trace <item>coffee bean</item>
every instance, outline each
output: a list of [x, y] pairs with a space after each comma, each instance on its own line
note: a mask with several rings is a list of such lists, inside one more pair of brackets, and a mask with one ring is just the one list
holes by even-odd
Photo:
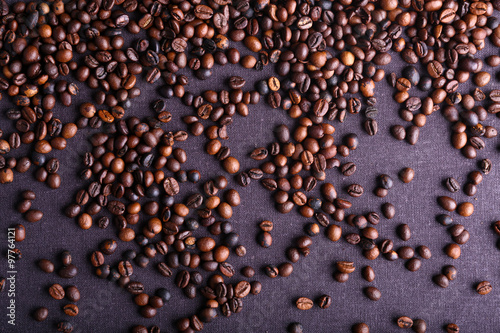
[[381, 208], [383, 214], [387, 219], [391, 219], [394, 218], [395, 214], [396, 214], [395, 207], [393, 204], [389, 203], [384, 203]]
[[317, 301], [318, 306], [322, 309], [326, 309], [330, 307], [332, 302], [332, 298], [328, 295], [323, 295], [319, 297]]
[[384, 174], [377, 176], [377, 183], [379, 187], [386, 189], [391, 189], [393, 186], [393, 181], [391, 177], [385, 174]]
[[363, 127], [365, 131], [368, 135], [373, 136], [377, 134], [378, 132], [378, 124], [376, 120], [374, 119], [368, 118], [370, 119], [366, 119], [363, 124]]
[[456, 179], [452, 177], [448, 177], [444, 182], [446, 187], [450, 192], [454, 193], [460, 190], [460, 185]]
[[296, 322], [288, 325], [287, 330], [288, 333], [304, 333], [304, 329], [301, 323]]
[[163, 186], [166, 194], [170, 196], [173, 196], [179, 193], [180, 190], [178, 182], [172, 177], [167, 177], [163, 182]]
[[268, 265], [264, 267], [264, 271], [267, 276], [271, 278], [274, 278], [278, 276], [279, 272], [278, 268], [276, 266], [272, 265]]
[[42, 211], [33, 209], [31, 209], [27, 211], [24, 216], [25, 220], [29, 222], [37, 222], [41, 220], [43, 216], [44, 215]]
[[334, 242], [338, 241], [341, 237], [342, 233], [342, 228], [337, 225], [331, 224], [326, 230], [326, 232], [328, 239]]
[[70, 333], [73, 332], [73, 326], [70, 322], [64, 321], [63, 321], [59, 323], [58, 322], [57, 329], [60, 332], [66, 333]]
[[446, 246], [445, 245], [444, 251], [449, 257], [453, 259], [457, 259], [459, 258], [461, 254], [461, 250], [459, 246], [459, 245], [451, 243]]
[[301, 297], [296, 300], [296, 307], [301, 310], [308, 310], [312, 308], [313, 306], [313, 301], [310, 299], [305, 297]]
[[353, 262], [345, 261], [339, 261], [337, 262], [336, 263], [336, 267], [340, 272], [349, 274], [355, 271], [355, 267]]
[[255, 160], [262, 160], [266, 158], [268, 154], [268, 152], [266, 148], [256, 148], [250, 153], [250, 157]]
[[468, 202], [463, 202], [458, 205], [456, 210], [458, 214], [464, 217], [468, 217], [472, 215], [474, 211], [474, 206], [472, 203]]
[[375, 273], [372, 267], [368, 266], [366, 266], [362, 268], [362, 276], [365, 280], [369, 282], [373, 282], [375, 278]]
[[447, 333], [458, 333], [459, 331], [459, 326], [453, 323], [451, 323], [446, 325], [446, 329]]
[[422, 245], [418, 247], [417, 246], [417, 251], [420, 256], [424, 259], [430, 259], [432, 255], [431, 252], [431, 251], [427, 246], [423, 245]]
[[359, 324], [355, 324], [352, 328], [352, 332], [355, 333], [369, 333], [369, 326], [367, 324], [363, 323], [357, 323]]
[[421, 265], [421, 260], [417, 258], [410, 258], [405, 264], [405, 266], [409, 271], [414, 272], [420, 269]]
[[246, 297], [250, 292], [251, 288], [250, 283], [246, 281], [239, 281], [234, 288], [234, 293], [235, 297], [242, 298]]
[[69, 279], [74, 277], [77, 275], [78, 271], [77, 267], [73, 264], [69, 264], [69, 265], [63, 267], [58, 270], [58, 275], [62, 278]]
[[443, 267], [443, 274], [451, 281], [455, 280], [457, 275], [457, 270], [454, 266], [450, 265], [448, 265]]
[[95, 267], [98, 267], [104, 264], [104, 256], [102, 252], [98, 251], [94, 251], [91, 255], [90, 260], [91, 260], [91, 264]]
[[271, 246], [272, 244], [272, 237], [270, 233], [265, 231], [260, 233], [257, 236], [257, 241], [261, 247], [267, 248]]
[[452, 211], [453, 211], [457, 208], [457, 204], [455, 200], [447, 196], [439, 196], [437, 200], [439, 205], [444, 209], [451, 212]]
[[346, 190], [349, 195], [353, 197], [361, 197], [364, 192], [364, 190], [362, 186], [358, 184], [352, 184], [348, 186], [347, 190]]
[[144, 290], [144, 285], [141, 283], [136, 281], [132, 281], [127, 284], [126, 289], [128, 292], [134, 295], [136, 295], [141, 294]]
[[479, 168], [484, 174], [488, 174], [491, 170], [492, 168], [492, 164], [491, 160], [487, 159], [484, 159], [479, 162]]
[[33, 313], [33, 317], [36, 321], [41, 322], [47, 319], [49, 312], [47, 308], [43, 307], [38, 307]]
[[345, 176], [351, 176], [355, 173], [356, 169], [356, 165], [352, 162], [348, 162], [342, 165], [341, 165], [340, 169], [341, 173]]
[[413, 320], [410, 318], [406, 316], [402, 316], [397, 319], [397, 323], [398, 327], [403, 328], [411, 328], [413, 325]]
[[419, 131], [420, 133], [419, 127], [412, 125], [413, 126], [409, 126], [406, 131], [406, 140], [410, 145], [414, 145], [417, 143], [419, 136]]
[[442, 288], [446, 288], [449, 286], [449, 282], [448, 278], [444, 275], [442, 274], [438, 274], [433, 277], [433, 282], [437, 285]]
[[478, 283], [476, 287], [476, 292], [481, 295], [485, 295], [491, 292], [492, 291], [492, 287], [489, 281], [483, 281], [479, 283]]
[[60, 300], [64, 298], [65, 296], [65, 292], [63, 288], [60, 284], [54, 284], [49, 288], [49, 292], [50, 296], [57, 300]]
[[463, 190], [465, 194], [469, 196], [473, 196], [477, 193], [477, 189], [476, 185], [475, 185], [471, 183], [466, 183], [464, 186]]
[[74, 304], [68, 304], [63, 307], [63, 309], [64, 313], [69, 316], [74, 316], [78, 315], [79, 310], [77, 306]]
[[405, 183], [408, 183], [412, 181], [414, 177], [415, 173], [413, 169], [408, 167], [401, 169], [400, 172], [398, 174], [400, 180]]
[[349, 278], [349, 274], [345, 273], [342, 273], [337, 271], [337, 272], [334, 273], [333, 276], [336, 281], [340, 283], [346, 283]]
[[411, 238], [411, 234], [410, 227], [409, 228], [408, 224], [400, 224], [397, 228], [397, 233], [400, 238], [404, 241], [406, 241], [410, 239]]
[[404, 140], [407, 134], [406, 135], [406, 131], [404, 127], [400, 125], [395, 125], [391, 127], [391, 133], [394, 138], [401, 141], [402, 140]]
[[413, 319], [413, 324], [412, 328], [414, 332], [419, 333], [425, 333], [427, 330], [427, 326], [426, 322], [422, 319], [415, 319], [414, 321]]
[[367, 287], [363, 290], [366, 297], [373, 301], [377, 301], [381, 298], [381, 294], [380, 290], [375, 287], [369, 286], [371, 287]]

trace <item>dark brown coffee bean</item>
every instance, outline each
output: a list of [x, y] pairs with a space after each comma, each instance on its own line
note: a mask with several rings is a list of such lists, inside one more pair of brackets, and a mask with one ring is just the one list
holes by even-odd
[[347, 191], [348, 194], [353, 197], [361, 197], [364, 192], [364, 190], [362, 186], [358, 184], [352, 184], [348, 186]]
[[341, 164], [340, 170], [344, 176], [350, 176], [354, 174], [356, 170], [356, 165], [352, 162], [348, 162], [342, 165]]
[[328, 295], [323, 295], [319, 297], [317, 301], [318, 306], [322, 309], [326, 309], [330, 307], [332, 303], [332, 298]]
[[444, 275], [443, 274], [439, 274], [433, 277], [433, 282], [437, 285], [442, 288], [446, 288], [449, 286], [449, 282], [448, 278]]
[[438, 200], [438, 204], [444, 209], [451, 212], [452, 211], [453, 211], [457, 208], [457, 204], [455, 200], [449, 197], [445, 196], [439, 196], [437, 202]]
[[47, 308], [43, 307], [38, 307], [33, 313], [33, 317], [36, 321], [41, 322], [47, 319], [49, 312]]
[[460, 190], [460, 185], [456, 179], [452, 177], [450, 177], [445, 180], [445, 185], [448, 190], [453, 193], [454, 193]]
[[54, 265], [50, 260], [44, 259], [42, 259], [38, 261], [38, 266], [43, 272], [48, 273], [52, 273], [54, 270]]
[[381, 298], [381, 294], [380, 290], [375, 287], [369, 286], [371, 287], [368, 287], [364, 288], [364, 293], [369, 299], [373, 301], [377, 301]]

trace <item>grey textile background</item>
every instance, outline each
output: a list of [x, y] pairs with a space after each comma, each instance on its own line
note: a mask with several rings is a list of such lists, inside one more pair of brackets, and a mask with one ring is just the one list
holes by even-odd
[[[228, 318], [218, 318], [205, 326], [204, 332], [284, 332], [289, 322], [300, 321], [307, 332], [348, 332], [354, 323], [366, 322], [373, 332], [398, 332], [395, 320], [400, 315], [426, 319], [429, 332], [441, 332], [446, 323], [455, 322], [463, 332], [500, 332], [500, 286], [499, 251], [496, 247], [497, 236], [491, 230], [490, 223], [499, 219], [500, 172], [497, 167], [498, 157], [497, 138], [486, 140], [487, 148], [479, 152], [477, 160], [468, 160], [451, 147], [449, 125], [437, 111], [429, 117], [416, 146], [397, 141], [389, 135], [390, 125], [403, 123], [398, 116], [399, 107], [392, 99], [392, 91], [384, 81], [377, 84], [379, 133], [373, 138], [363, 133], [361, 126], [362, 115], [348, 115], [345, 124], [336, 123], [335, 141], [340, 142], [343, 134], [354, 132], [360, 136], [359, 148], [341, 162], [352, 161], [359, 167], [352, 177], [344, 177], [336, 170], [327, 171], [327, 180], [335, 185], [340, 196], [354, 202], [348, 213], [379, 212], [384, 201], [396, 205], [396, 217], [391, 220], [383, 219], [377, 227], [381, 238], [394, 238], [396, 248], [403, 245], [416, 246], [423, 244], [430, 247], [433, 255], [430, 260], [423, 260], [421, 269], [413, 274], [404, 268], [404, 261], [389, 262], [381, 257], [374, 261], [365, 260], [359, 248], [342, 241], [333, 244], [323, 234], [314, 238], [311, 254], [294, 265], [291, 277], [270, 279], [259, 269], [266, 264], [278, 264], [286, 260], [285, 250], [312, 220], [301, 217], [295, 210], [284, 216], [274, 209], [269, 192], [254, 181], [248, 188], [240, 188], [230, 176], [230, 186], [237, 189], [242, 197], [242, 205], [234, 209], [232, 221], [249, 253], [243, 259], [232, 255], [229, 260], [237, 269], [250, 264], [258, 271], [254, 279], [263, 282], [263, 292], [257, 296], [250, 295], [244, 299], [243, 311]], [[5, 254], [7, 247], [6, 226], [23, 222], [27, 231], [27, 239], [18, 245], [24, 256], [16, 265], [16, 327], [7, 324], [7, 292], [0, 293], [0, 332], [52, 332], [59, 320], [68, 320], [75, 324], [75, 332], [125, 332], [135, 324], [159, 325], [163, 332], [174, 332], [173, 320], [195, 313], [201, 303], [200, 298], [189, 300], [167, 279], [158, 274], [151, 263], [146, 269], [135, 268], [134, 278], [145, 283], [147, 292], [152, 294], [156, 288], [167, 287], [174, 297], [151, 319], [141, 318], [131, 296], [113, 283], [97, 279], [87, 257], [106, 238], [116, 238], [114, 226], [102, 231], [95, 226], [86, 231], [80, 229], [74, 220], [64, 216], [61, 210], [72, 201], [77, 190], [87, 184], [76, 177], [81, 169], [81, 156], [90, 146], [86, 139], [95, 130], [85, 129], [70, 140], [68, 150], [49, 153], [62, 161], [60, 172], [63, 183], [60, 189], [54, 191], [33, 179], [34, 168], [25, 174], [15, 174], [15, 183], [0, 186], [1, 223], [0, 250]], [[248, 118], [237, 116], [228, 130], [230, 138], [227, 143], [245, 170], [256, 165], [247, 155], [253, 148], [268, 145], [272, 140], [272, 128], [282, 123], [294, 126], [283, 110], [272, 110], [263, 101], [251, 107]], [[453, 261], [443, 253], [443, 247], [452, 240], [445, 228], [434, 221], [435, 214], [444, 213], [435, 202], [438, 195], [450, 195], [459, 202], [472, 201], [476, 212], [467, 219], [452, 213], [455, 222], [463, 224], [471, 234], [470, 242], [462, 246], [462, 258]], [[193, 79], [187, 89], [196, 93], [211, 87], [222, 89], [227, 78], [236, 74], [249, 79], [245, 90], [253, 89], [253, 82], [271, 75], [272, 65], [260, 72], [232, 65], [215, 68], [213, 77], [204, 82]], [[463, 193], [449, 194], [440, 182], [446, 177], [453, 176], [464, 185], [467, 173], [476, 169], [476, 161], [487, 156], [493, 161], [493, 170], [480, 185], [476, 197], [468, 198]], [[204, 136], [178, 144], [189, 153], [184, 170], [195, 168], [202, 171], [202, 181], [223, 173], [215, 159], [203, 153]], [[71, 251], [80, 274], [72, 280], [63, 280], [55, 274], [45, 274], [35, 266], [39, 258], [51, 259], [58, 265], [57, 254], [66, 249]], [[48, 286], [54, 283], [78, 286], [83, 297], [78, 303], [80, 314], [73, 318], [66, 317], [60, 308], [69, 302], [53, 300], [48, 294]], [[36, 223], [24, 222], [14, 208], [21, 190], [33, 189], [37, 196], [32, 207], [45, 211], [43, 219]], [[159, 95], [141, 79], [142, 94], [126, 114], [142, 117], [154, 114], [147, 105]], [[298, 296], [314, 298], [323, 294], [330, 294], [334, 300], [330, 309], [297, 310], [293, 303]], [[257, 223], [265, 219], [275, 222], [272, 248], [264, 249], [256, 245]], [[456, 265], [459, 277], [445, 290], [432, 284], [431, 277], [448, 264]], [[345, 284], [337, 283], [332, 276], [336, 260], [353, 260], [357, 268]], [[88, 99], [89, 91], [80, 84], [81, 93], [70, 108], [57, 107], [55, 115], [65, 121], [76, 121], [77, 106]], [[395, 186], [384, 199], [374, 197], [375, 176], [385, 172], [395, 179]], [[174, 119], [165, 128], [169, 130], [186, 129], [179, 118], [194, 111], [173, 99], [169, 107]], [[406, 166], [414, 167], [416, 175], [413, 182], [405, 185], [397, 179], [397, 171]], [[400, 223], [408, 223], [412, 231], [412, 238], [406, 242], [396, 239], [395, 228]], [[364, 185], [365, 193], [361, 198], [349, 198], [343, 189], [352, 182]], [[38, 324], [28, 315], [38, 306], [49, 307], [49, 319]], [[362, 289], [372, 284], [382, 291], [382, 299], [376, 303], [363, 296]], [[494, 290], [486, 296], [475, 294], [474, 284], [489, 279]], [[375, 282], [369, 283], [361, 279], [361, 267], [371, 265], [376, 271]], [[137, 248], [136, 244], [119, 242], [118, 249], [109, 262], [115, 262], [126, 248]], [[386, 71], [400, 73], [403, 61], [396, 55]], [[13, 125], [2, 115], [0, 126], [8, 134]], [[500, 121], [491, 114], [483, 124], [499, 127]], [[185, 183], [181, 188], [182, 194], [192, 193], [196, 187]], [[0, 104], [0, 114], [10, 106], [5, 95]], [[7, 276], [6, 260], [0, 262], [0, 276]], [[472, 91], [472, 85], [464, 85], [459, 89], [463, 94]], [[489, 46], [480, 56], [499, 53]], [[352, 227], [340, 222], [344, 233], [355, 231]], [[486, 92], [498, 86], [496, 81], [484, 88]], [[206, 232], [200, 230], [195, 234], [202, 235]], [[12, 155], [21, 156], [22, 150]], [[495, 70], [485, 66], [494, 75]]]

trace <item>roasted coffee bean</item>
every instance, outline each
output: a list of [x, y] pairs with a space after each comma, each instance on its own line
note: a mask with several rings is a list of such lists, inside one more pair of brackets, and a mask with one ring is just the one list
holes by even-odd
[[313, 302], [311, 299], [305, 297], [301, 297], [296, 300], [296, 307], [301, 310], [308, 310], [312, 308], [314, 303]]
[[431, 250], [426, 246], [424, 245], [420, 245], [422, 246], [417, 247], [417, 249], [416, 249], [419, 255], [424, 259], [430, 259], [432, 255], [431, 252]]
[[395, 207], [393, 204], [389, 203], [384, 203], [381, 208], [383, 214], [387, 219], [391, 219], [394, 218], [395, 214], [396, 214]]
[[47, 308], [43, 307], [39, 307], [34, 311], [32, 316], [36, 321], [41, 322], [47, 319], [49, 312]]
[[141, 283], [136, 281], [132, 281], [127, 284], [126, 289], [128, 292], [134, 295], [137, 295], [143, 293], [144, 289], [144, 285]]
[[264, 271], [267, 276], [271, 278], [274, 278], [278, 276], [279, 272], [278, 268], [276, 266], [272, 265], [268, 265], [264, 267]]
[[328, 295], [323, 295], [319, 297], [317, 301], [318, 306], [322, 309], [326, 309], [330, 307], [332, 302], [332, 298]]
[[353, 262], [345, 261], [339, 261], [337, 262], [336, 263], [336, 267], [340, 272], [349, 274], [355, 271], [355, 267]]
[[451, 281], [455, 280], [457, 275], [457, 270], [454, 266], [450, 265], [448, 265], [443, 267], [443, 274]]
[[454, 193], [460, 190], [460, 185], [456, 179], [452, 177], [448, 177], [444, 182], [446, 187], [450, 192]]
[[483, 281], [478, 284], [477, 283], [476, 289], [477, 293], [481, 295], [485, 295], [491, 292], [492, 291], [492, 287], [489, 281]]
[[373, 301], [377, 301], [381, 298], [381, 294], [380, 290], [375, 287], [370, 286], [363, 289], [364, 293], [369, 299]]
[[442, 274], [438, 274], [433, 277], [433, 282], [437, 285], [442, 288], [447, 288], [449, 285], [449, 280], [446, 276]]
[[411, 232], [409, 227], [408, 224], [400, 224], [397, 228], [397, 233], [400, 238], [404, 241], [406, 241], [410, 239], [411, 237]]
[[59, 323], [58, 322], [57, 329], [60, 332], [66, 333], [70, 333], [73, 332], [73, 326], [70, 322], [64, 321], [63, 321]]
[[368, 266], [364, 266], [362, 270], [362, 276], [366, 281], [370, 282], [374, 281], [375, 277], [375, 273], [372, 267]]
[[68, 279], [72, 278], [76, 276], [78, 272], [77, 268], [74, 264], [70, 264], [66, 266], [59, 269], [58, 271], [58, 275], [63, 278]]
[[391, 127], [391, 132], [392, 136], [398, 140], [404, 140], [407, 134], [405, 129], [403, 126], [399, 125], [395, 125]]
[[484, 174], [488, 174], [491, 170], [492, 168], [492, 164], [491, 160], [487, 159], [484, 159], [479, 162], [479, 168]]
[[459, 258], [461, 254], [461, 250], [459, 245], [452, 243], [445, 246], [444, 251], [446, 255], [453, 259], [457, 259]]
[[65, 297], [65, 292], [63, 288], [60, 284], [53, 284], [49, 289], [49, 293], [51, 297], [57, 300], [61, 300], [62, 299]]
[[358, 184], [352, 184], [348, 186], [347, 191], [348, 194], [353, 197], [361, 197], [364, 192], [364, 190], [362, 186]]
[[63, 307], [63, 309], [64, 313], [69, 316], [74, 316], [78, 315], [79, 311], [78, 307], [74, 304], [68, 304]]
[[410, 318], [406, 316], [402, 316], [397, 319], [397, 323], [398, 327], [403, 328], [411, 328], [413, 325], [413, 320]]
[[451, 212], [452, 211], [453, 211], [457, 208], [457, 204], [455, 200], [447, 196], [439, 196], [437, 202], [438, 200], [438, 204], [444, 209]]
[[360, 234], [354, 233], [348, 233], [350, 234], [346, 234], [345, 239], [348, 243], [352, 245], [356, 245], [360, 243], [361, 239], [359, 235]]
[[348, 162], [342, 165], [341, 164], [340, 170], [344, 176], [350, 176], [354, 174], [356, 170], [356, 165], [352, 162]]
[[50, 260], [46, 259], [42, 259], [38, 261], [38, 266], [43, 272], [48, 273], [52, 273], [54, 270], [54, 265]]
[[458, 333], [459, 331], [459, 326], [453, 323], [451, 323], [446, 325], [446, 332], [449, 333]]
[[405, 183], [408, 183], [412, 181], [414, 177], [415, 173], [413, 169], [408, 167], [407, 167], [405, 168], [404, 168], [398, 173], [399, 179]]
[[355, 333], [369, 333], [369, 327], [367, 324], [363, 323], [359, 323], [352, 326], [352, 332]]
[[385, 174], [383, 174], [377, 177], [377, 182], [378, 186], [383, 188], [386, 189], [391, 189], [393, 186], [393, 181], [391, 177]]

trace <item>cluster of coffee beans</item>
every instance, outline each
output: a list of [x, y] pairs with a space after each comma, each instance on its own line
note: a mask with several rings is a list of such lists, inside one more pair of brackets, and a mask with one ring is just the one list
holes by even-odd
[[[356, 163], [344, 160], [359, 146], [357, 133], [348, 133], [336, 144], [334, 120], [343, 124], [349, 114], [363, 114], [362, 126], [369, 137], [378, 134], [376, 84], [386, 78], [395, 91], [394, 100], [401, 105], [400, 118], [411, 125], [392, 125], [390, 131], [393, 137], [415, 146], [429, 117], [438, 110], [452, 124], [451, 145], [471, 160], [486, 146], [483, 138], [497, 137], [497, 129], [485, 123], [489, 114], [500, 114], [500, 90], [489, 91], [489, 106], [480, 105], [487, 97], [481, 89], [489, 83], [492, 75], [482, 66], [500, 66], [500, 56], [492, 55], [484, 61], [477, 57], [488, 39], [500, 48], [500, 24], [493, 12], [500, 9], [500, 1], [473, 2], [406, 0], [353, 1], [199, 0], [81, 0], [7, 3], [0, 0], [0, 99], [6, 94], [14, 106], [5, 113], [16, 129], [7, 135], [0, 128], [0, 184], [13, 182], [14, 172], [25, 173], [35, 164], [35, 179], [56, 190], [61, 186], [60, 160], [48, 157], [55, 150], [63, 150], [81, 128], [100, 129], [89, 138], [93, 150], [85, 154], [80, 178], [89, 183], [78, 191], [64, 213], [85, 230], [115, 225], [117, 239], [106, 237], [89, 257], [97, 276], [116, 283], [133, 295], [143, 317], [152, 318], [171, 296], [163, 287], [150, 296], [141, 281], [131, 280], [134, 264], [143, 269], [152, 262], [163, 277], [172, 277], [188, 298], [195, 298], [199, 292], [207, 301], [197, 315], [180, 319], [176, 327], [183, 332], [199, 331], [220, 313], [227, 316], [241, 311], [243, 297], [261, 292], [260, 281], [225, 282], [238, 272], [228, 260], [232, 250], [238, 257], [247, 254], [230, 220], [241, 200], [238, 191], [227, 188], [229, 180], [222, 175], [203, 183], [203, 189], [180, 199], [182, 183], [196, 184], [202, 179], [199, 170], [183, 170], [188, 154], [179, 146], [191, 136], [206, 136], [205, 152], [220, 161], [223, 170], [244, 188], [254, 180], [271, 192], [278, 211], [286, 215], [296, 207], [303, 218], [314, 218], [286, 252], [287, 262], [263, 267], [268, 277], [289, 276], [300, 256], [309, 256], [314, 237], [324, 228], [328, 239], [337, 243], [342, 237], [341, 221], [359, 230], [343, 235], [347, 243], [360, 246], [366, 259], [373, 260], [382, 254], [387, 260], [406, 259], [405, 268], [414, 272], [422, 266], [412, 247], [403, 246], [395, 250], [393, 240], [385, 239], [378, 244], [380, 215], [375, 211], [364, 214], [346, 213], [354, 204], [338, 195], [335, 185], [326, 181], [330, 169], [337, 168], [345, 178], [356, 173]], [[292, 127], [284, 124], [275, 127], [275, 141], [252, 150], [249, 157], [262, 164], [240, 172], [240, 163], [223, 140], [229, 140], [228, 129], [237, 113], [244, 118], [249, 115], [249, 105], [259, 104], [261, 97], [271, 108], [284, 110], [295, 122]], [[244, 91], [246, 79], [233, 74], [227, 81], [228, 90], [206, 90], [196, 95], [187, 90], [191, 79], [180, 71], [189, 69], [197, 80], [212, 78], [215, 67], [230, 64], [260, 71], [271, 66], [275, 72], [256, 83], [254, 90]], [[141, 92], [138, 83], [142, 77], [150, 86], [162, 81], [157, 91], [161, 97], [150, 104], [156, 115], [142, 119], [125, 115]], [[78, 120], [64, 123], [52, 113], [58, 103], [69, 108], [80, 91], [72, 77], [95, 91], [90, 102], [80, 103]], [[188, 131], [163, 129], [172, 119], [167, 100], [177, 98], [196, 112], [181, 117]], [[469, 233], [462, 224], [454, 224], [449, 231], [454, 242], [445, 246], [445, 254], [455, 259], [461, 256], [460, 246], [469, 240]], [[439, 196], [438, 203], [445, 210], [468, 218], [475, 210], [471, 202], [458, 203], [449, 196]], [[39, 221], [44, 213], [30, 207], [35, 193], [24, 191], [17, 209], [29, 223]], [[257, 242], [264, 247], [272, 246], [272, 221], [260, 222]], [[374, 195], [385, 198], [395, 183], [389, 175], [379, 175]], [[408, 64], [401, 72], [387, 75], [383, 67], [390, 64], [395, 52]], [[78, 273], [67, 252], [57, 274], [69, 279]], [[463, 192], [472, 197], [483, 176], [475, 170], [470, 173]], [[336, 281], [345, 282], [354, 268], [354, 262], [337, 262]], [[123, 250], [121, 260], [110, 264], [104, 259], [129, 242], [136, 242], [140, 250]], [[397, 319], [398, 326], [425, 332], [425, 322], [404, 317]], [[364, 185], [352, 183], [343, 190], [349, 196], [356, 199], [365, 193]], [[435, 282], [442, 287], [454, 278], [453, 268], [446, 266]], [[382, 217], [394, 219], [397, 207], [388, 202], [381, 204]], [[403, 242], [411, 238], [410, 225], [399, 224], [395, 232]], [[407, 167], [397, 175], [404, 184], [412, 181], [415, 171]], [[376, 302], [382, 293], [372, 286], [364, 288], [365, 295]], [[470, 80], [478, 87], [468, 94], [459, 93], [460, 85]], [[479, 169], [486, 175], [493, 167], [490, 159], [479, 160]], [[424, 260], [432, 257], [429, 248], [422, 244], [415, 250]], [[461, 189], [456, 179], [448, 178], [445, 186], [453, 193]], [[58, 298], [64, 298], [64, 287], [55, 284], [50, 290]], [[361, 273], [370, 283], [376, 274], [369, 265]], [[12, 157], [22, 145], [30, 146], [28, 156]], [[313, 300], [300, 298], [296, 306], [305, 309], [312, 307]], [[492, 288], [486, 281], [479, 283], [477, 291], [486, 295]], [[454, 221], [444, 213], [436, 219], [446, 227]], [[247, 265], [240, 270], [247, 279], [253, 277], [255, 270]], [[39, 267], [48, 272], [55, 270], [53, 264], [42, 259]], [[66, 333], [74, 330], [69, 322], [60, 322], [58, 329]], [[25, 238], [24, 226], [16, 225], [16, 241]], [[326, 294], [317, 303], [325, 309], [332, 301]], [[363, 323], [353, 326], [354, 332], [368, 332], [368, 326]], [[47, 311], [41, 307], [34, 318], [46, 319]], [[302, 332], [302, 325], [293, 322], [288, 330]], [[201, 236], [197, 230], [204, 226], [211, 236]], [[133, 332], [148, 332], [145, 326], [134, 326]], [[234, 46], [242, 44], [251, 54], [242, 53]], [[214, 274], [206, 281], [198, 269]], [[131, 44], [126, 42], [127, 34], [136, 36]], [[458, 331], [458, 326], [450, 324], [447, 331]], [[311, 194], [320, 186], [320, 198]], [[426, 96], [417, 97], [415, 86]], [[155, 325], [148, 330], [157, 333], [160, 329]]]
[[[56, 300], [62, 300], [65, 298], [71, 302], [62, 306], [63, 313], [71, 317], [77, 316], [79, 312], [79, 308], [75, 303], [80, 300], [80, 292], [76, 286], [71, 285], [64, 288], [61, 284], [55, 283], [48, 288], [48, 292], [51, 297]], [[72, 257], [70, 251], [63, 251], [60, 255], [60, 261], [62, 265], [57, 271], [58, 276], [65, 279], [70, 279], [76, 276], [78, 271], [76, 266], [72, 262]], [[45, 259], [40, 259], [37, 263], [38, 267], [44, 272], [48, 274], [55, 272], [55, 266], [52, 261]], [[37, 321], [41, 322], [47, 319], [49, 315], [49, 310], [45, 307], [38, 307], [32, 314], [33, 318]], [[73, 331], [73, 324], [70, 322], [65, 320], [58, 323], [57, 326], [58, 330], [62, 332], [69, 332]]]
[[397, 323], [398, 327], [406, 329], [411, 328], [414, 332], [421, 333], [425, 333], [427, 329], [427, 325], [425, 321], [422, 319], [417, 319], [413, 320], [410, 318], [406, 316], [402, 316], [397, 319]]
[[[467, 243], [470, 238], [470, 233], [462, 224], [454, 223], [452, 216], [445, 214], [436, 215], [436, 219], [442, 226], [449, 227], [448, 231], [454, 243], [450, 243], [445, 246], [444, 251], [447, 256], [453, 259], [458, 259], [461, 255], [461, 250], [460, 245]], [[474, 211], [474, 205], [469, 202], [464, 202], [459, 204], [452, 198], [448, 196], [440, 196], [437, 200], [438, 204], [445, 210], [449, 212], [456, 211], [461, 217], [468, 217], [472, 215]], [[487, 172], [474, 170], [467, 175], [467, 182], [463, 188], [463, 192], [469, 196], [474, 196], [477, 191], [477, 187], [483, 180], [483, 173], [487, 175]], [[432, 277], [435, 284], [443, 288], [449, 287], [449, 282], [455, 279], [457, 272], [456, 268], [450, 264], [442, 267], [442, 273]], [[461, 185], [454, 177], [448, 177], [442, 182], [449, 192], [454, 193], [460, 191]], [[478, 164], [489, 164], [482, 160]]]

